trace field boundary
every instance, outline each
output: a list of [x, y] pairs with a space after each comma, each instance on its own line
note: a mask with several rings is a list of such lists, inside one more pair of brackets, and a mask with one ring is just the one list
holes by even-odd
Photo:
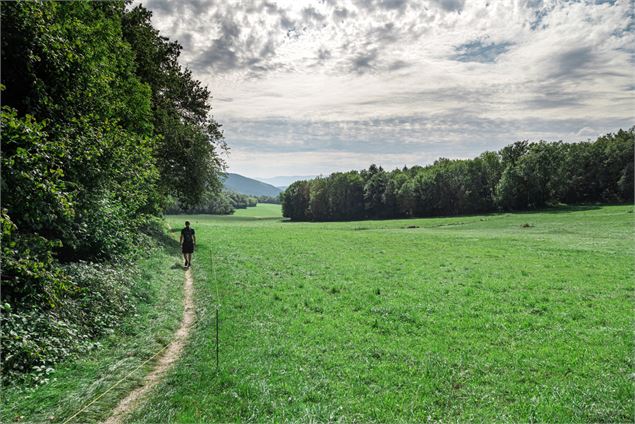
[[195, 319], [195, 313], [193, 295], [193, 276], [189, 267], [185, 272], [184, 283], [184, 306], [183, 317], [179, 328], [176, 332], [172, 341], [167, 346], [163, 354], [158, 360], [153, 370], [146, 376], [142, 385], [132, 391], [123, 399], [119, 403], [110, 416], [104, 423], [107, 424], [117, 424], [121, 423], [124, 417], [133, 411], [137, 407], [144, 396], [155, 386], [160, 382], [166, 372], [178, 359], [182, 352], [190, 332]]

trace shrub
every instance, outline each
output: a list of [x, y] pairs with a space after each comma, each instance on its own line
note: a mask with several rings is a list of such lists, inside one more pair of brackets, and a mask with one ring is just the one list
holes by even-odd
[[98, 339], [103, 335], [113, 332], [124, 316], [134, 312], [136, 304], [148, 295], [136, 287], [134, 277], [135, 273], [126, 268], [102, 264], [80, 262], [63, 266], [56, 270], [65, 278], [65, 296], [58, 298], [54, 305], [30, 303], [29, 307], [16, 310], [8, 301], [1, 306], [0, 322], [1, 328], [0, 340], [3, 350], [1, 369], [3, 379], [10, 378], [14, 379], [24, 372], [35, 371], [35, 381], [43, 382], [55, 363], [88, 351], [99, 345]]

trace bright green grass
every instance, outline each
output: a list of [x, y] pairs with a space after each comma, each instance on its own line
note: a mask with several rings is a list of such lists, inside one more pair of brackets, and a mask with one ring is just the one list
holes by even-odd
[[[137, 367], [171, 340], [180, 322], [183, 311], [182, 298], [183, 272], [176, 242], [172, 240], [172, 244], [166, 243], [163, 249], [156, 248], [150, 257], [139, 262], [138, 267], [132, 268], [137, 283], [145, 294], [146, 302], [140, 304], [136, 314], [125, 321], [117, 332], [101, 340], [103, 347], [77, 360], [57, 365], [49, 384], [36, 387], [4, 387], [2, 391], [2, 407], [0, 413], [0, 422], [63, 422], [88, 403], [108, 390], [112, 385]], [[151, 361], [75, 418], [72, 422], [100, 422], [107, 418], [112, 410], [126, 394], [141, 383], [145, 375], [153, 365]]]
[[[198, 321], [185, 355], [147, 402], [132, 418], [136, 422], [320, 421], [375, 422], [469, 421], [633, 422], [633, 354], [634, 242], [632, 206], [573, 208], [536, 213], [506, 214], [450, 218], [334, 223], [294, 223], [245, 217], [191, 217], [200, 248], [193, 257]], [[216, 374], [214, 348], [214, 305], [220, 301], [220, 372]]]
[[232, 216], [235, 217], [243, 217], [266, 218], [278, 218], [282, 217], [281, 205], [263, 203], [259, 203], [257, 206], [244, 209], [237, 209]]
[[[633, 309], [634, 281], [633, 206], [612, 206], [599, 208], [575, 208], [538, 213], [508, 214], [452, 218], [332, 223], [293, 223], [242, 217], [192, 217], [200, 248], [194, 260], [198, 323], [186, 354], [149, 401], [133, 417], [134, 421], [295, 421], [326, 420], [365, 421], [484, 420], [488, 421], [633, 422]], [[216, 374], [213, 336], [214, 304], [221, 300], [221, 372]]]

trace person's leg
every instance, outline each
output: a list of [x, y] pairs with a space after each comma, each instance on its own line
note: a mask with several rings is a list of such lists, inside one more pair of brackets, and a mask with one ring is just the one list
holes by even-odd
[[187, 260], [188, 266], [191, 266], [192, 253], [188, 253], [187, 256]]
[[185, 265], [183, 266], [187, 266], [188, 264], [188, 256], [187, 258], [188, 254], [187, 253], [183, 253], [183, 257], [185, 262]]

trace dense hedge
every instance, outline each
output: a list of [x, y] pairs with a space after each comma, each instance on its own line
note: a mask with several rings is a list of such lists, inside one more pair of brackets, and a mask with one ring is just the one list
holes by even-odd
[[399, 169], [389, 172], [373, 165], [368, 170], [337, 173], [307, 181], [298, 181], [289, 186], [282, 195], [283, 215], [294, 220], [340, 220], [415, 217], [472, 214], [502, 210], [523, 210], [539, 208], [558, 203], [605, 202], [622, 202], [633, 201], [634, 129], [601, 136], [594, 142], [573, 143], [549, 142], [530, 143], [523, 141], [508, 146], [497, 152], [486, 152], [474, 159], [466, 160], [440, 159], [430, 166]]

